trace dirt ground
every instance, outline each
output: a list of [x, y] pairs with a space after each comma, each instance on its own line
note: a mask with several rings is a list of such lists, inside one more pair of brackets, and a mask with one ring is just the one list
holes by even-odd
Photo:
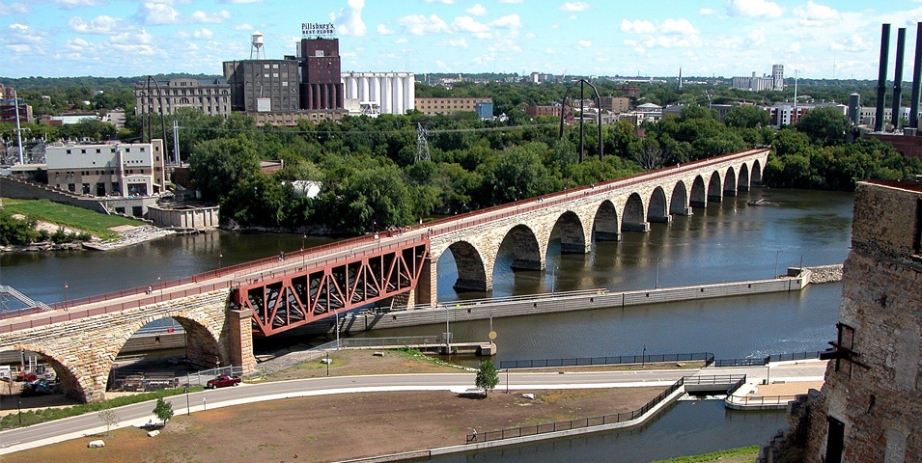
[[[480, 433], [514, 427], [591, 417], [637, 409], [661, 392], [662, 388], [633, 388], [502, 392], [500, 387], [484, 399], [467, 398], [448, 392], [410, 392], [360, 393], [269, 401], [174, 417], [158, 437], [148, 438], [144, 429], [129, 428], [113, 431], [111, 436], [92, 436], [3, 456], [3, 463], [92, 461], [101, 463], [131, 461], [150, 463], [211, 462], [233, 463], [298, 461], [327, 462], [462, 444], [473, 427]], [[374, 356], [372, 351], [342, 351], [332, 354], [331, 375], [415, 372], [457, 372], [457, 368], [437, 365], [402, 353], [387, 352], [384, 357]], [[326, 366], [317, 358], [267, 377], [263, 380], [277, 380], [326, 375]], [[103, 437], [107, 445], [102, 449], [88, 449], [87, 441]], [[524, 399], [522, 393], [535, 393], [536, 400]]]

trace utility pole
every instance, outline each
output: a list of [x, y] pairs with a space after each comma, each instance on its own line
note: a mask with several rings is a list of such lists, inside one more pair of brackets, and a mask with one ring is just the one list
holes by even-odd
[[18, 106], [18, 96], [17, 91], [13, 88], [14, 111], [15, 111], [16, 128], [18, 147], [18, 160], [20, 165], [24, 164], [23, 151], [21, 133], [20, 118]]
[[174, 160], [176, 165], [179, 166], [181, 165], [181, 160], [179, 144], [179, 128], [178, 121], [174, 119], [173, 122], [173, 131], [174, 153]]

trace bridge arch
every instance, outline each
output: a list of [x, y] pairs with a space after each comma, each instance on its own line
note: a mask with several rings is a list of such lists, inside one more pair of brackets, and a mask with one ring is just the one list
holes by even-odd
[[691, 192], [691, 207], [702, 208], [706, 207], [708, 199], [707, 192], [702, 175], [697, 175], [693, 182]]
[[[47, 346], [43, 347], [42, 345], [27, 343], [20, 343], [22, 344], [11, 345], [0, 347], [0, 352], [9, 351], [13, 352], [22, 351], [28, 351], [38, 353], [49, 364], [54, 371], [57, 379], [61, 384], [64, 392], [66, 396], [82, 402], [86, 402], [93, 401], [94, 397], [88, 397], [88, 391], [93, 390], [93, 375], [88, 372], [82, 371], [75, 366], [68, 363], [65, 359], [55, 356]], [[105, 396], [98, 398], [101, 400]]]
[[554, 229], [559, 229], [560, 233], [561, 247], [560, 246], [561, 253], [582, 254], [588, 253], [590, 247], [590, 243], [586, 236], [581, 218], [574, 211], [565, 211], [558, 219], [554, 225]]
[[671, 217], [669, 213], [667, 200], [665, 192], [661, 186], [657, 186], [651, 194], [647, 211], [647, 222], [667, 223], [671, 221]]
[[752, 186], [762, 186], [762, 169], [760, 161], [757, 159], [753, 162], [752, 171], [750, 177]]
[[621, 237], [617, 210], [611, 201], [605, 200], [600, 203], [596, 211], [593, 223], [594, 236], [597, 241], [619, 241]]
[[737, 187], [738, 191], [742, 192], [746, 192], [750, 190], [750, 174], [748, 166], [746, 163], [743, 163], [740, 168], [739, 175], [738, 173]]
[[726, 172], [724, 183], [723, 194], [725, 196], [736, 196], [737, 190], [737, 179], [735, 170], [731, 165]]
[[641, 197], [637, 192], [630, 194], [625, 205], [624, 211], [622, 215], [623, 218], [622, 231], [629, 231], [648, 232], [650, 228], [645, 216], [645, 208]]
[[510, 266], [513, 270], [543, 270], [545, 260], [535, 232], [529, 227], [523, 224], [518, 224], [508, 231], [502, 241], [500, 247], [509, 240], [512, 240], [513, 260]]
[[690, 215], [689, 199], [687, 187], [683, 181], [679, 181], [674, 187], [671, 196], [669, 206], [669, 213], [675, 215]]
[[720, 173], [717, 171], [715, 171], [711, 174], [707, 189], [707, 198], [708, 202], [718, 202], [718, 203], [722, 201], [722, 183]]
[[[454, 257], [455, 264], [457, 268], [457, 279], [453, 286], [456, 291], [488, 291], [490, 286], [483, 257], [476, 247], [467, 241], [456, 241], [449, 246], [448, 249]], [[439, 263], [444, 255], [439, 257]]]

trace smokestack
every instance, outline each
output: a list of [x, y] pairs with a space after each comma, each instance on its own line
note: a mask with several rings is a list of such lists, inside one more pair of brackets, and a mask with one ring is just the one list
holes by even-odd
[[900, 113], [902, 89], [902, 79], [904, 55], [906, 28], [898, 28], [898, 34], [897, 49], [896, 53], [895, 72], [893, 93], [892, 112], [891, 118], [894, 131], [899, 128], [901, 120]]
[[860, 121], [860, 94], [856, 93], [852, 93], [849, 97], [848, 112], [849, 110], [849, 118], [854, 125], [858, 125]]
[[911, 103], [910, 108], [909, 123], [912, 128], [918, 128], [918, 117], [920, 94], [920, 87], [922, 87], [922, 22], [917, 22], [917, 28], [916, 43], [911, 96]]
[[883, 130], [883, 124], [884, 106], [886, 87], [886, 76], [889, 48], [890, 24], [883, 24], [882, 26], [879, 68], [878, 90], [877, 95], [875, 121], [874, 132], [880, 132]]

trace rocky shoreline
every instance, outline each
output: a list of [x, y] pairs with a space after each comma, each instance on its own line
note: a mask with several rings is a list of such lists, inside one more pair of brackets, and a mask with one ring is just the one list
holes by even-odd
[[175, 231], [146, 225], [119, 232], [121, 238], [115, 241], [105, 242], [95, 239], [90, 241], [61, 243], [45, 242], [20, 245], [0, 246], [0, 252], [40, 252], [59, 251], [92, 250], [104, 251], [122, 248], [177, 233]]

